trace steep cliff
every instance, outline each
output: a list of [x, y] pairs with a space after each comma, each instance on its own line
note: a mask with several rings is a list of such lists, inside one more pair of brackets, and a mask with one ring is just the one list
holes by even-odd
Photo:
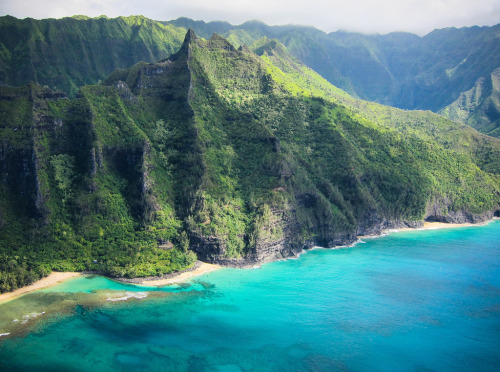
[[[227, 23], [194, 21], [186, 18], [162, 23], [193, 29], [204, 37], [209, 37], [214, 32], [220, 33], [236, 46], [249, 45], [264, 37], [278, 40], [285, 45], [290, 53], [332, 83], [355, 97], [405, 109], [423, 109], [441, 113], [450, 119], [465, 123], [484, 133], [498, 137], [498, 102], [492, 100], [490, 78], [499, 65], [500, 44], [499, 39], [500, 25], [488, 27], [471, 27], [438, 29], [422, 37], [408, 33], [395, 32], [385, 35], [369, 35], [351, 32], [339, 31], [328, 34], [315, 28], [296, 25], [270, 26], [258, 21], [252, 21], [236, 26]], [[483, 94], [474, 96], [474, 105], [464, 104], [464, 95], [470, 95], [471, 89], [477, 91], [477, 84], [482, 81], [487, 82]], [[460, 110], [457, 116], [456, 107]]]
[[5, 85], [20, 86], [32, 82], [47, 86], [55, 90], [61, 90], [74, 97], [79, 88], [87, 84], [95, 84], [118, 68], [124, 68], [140, 61], [152, 62], [169, 56], [178, 51], [186, 31], [171, 25], [165, 26], [141, 16], [120, 17], [111, 19], [103, 16], [96, 18], [82, 16], [68, 17], [61, 19], [49, 19], [39, 20], [28, 18], [20, 20], [10, 16], [0, 17], [0, 84]]
[[375, 233], [389, 227], [420, 225], [424, 218], [444, 220], [461, 218], [472, 221], [491, 216], [500, 208], [500, 142], [427, 112], [408, 112], [353, 99], [290, 56], [282, 45], [273, 40], [261, 41], [254, 49], [236, 48], [217, 34], [205, 41], [189, 30], [178, 53], [165, 60], [150, 64], [144, 62], [113, 72], [101, 85], [83, 87], [74, 100], [34, 84], [24, 88], [0, 88], [1, 153], [0, 255], [2, 291], [30, 280], [48, 269], [71, 270], [96, 270], [115, 276], [145, 276], [165, 274], [191, 265], [195, 258], [230, 265], [245, 266], [291, 256], [312, 245], [330, 247], [354, 241], [359, 234]]
[[[254, 46], [255, 53], [246, 48], [237, 49], [215, 33], [209, 40], [199, 39], [190, 30], [178, 56], [156, 64], [133, 68], [107, 80], [105, 84], [118, 84], [121, 78], [136, 88], [135, 93], [144, 99], [151, 96], [165, 72], [162, 66], [186, 61], [189, 90], [186, 97], [193, 116], [189, 123], [163, 117], [167, 133], [175, 133], [188, 125], [194, 145], [191, 149], [197, 176], [183, 183], [185, 164], [178, 168], [175, 177], [189, 198], [176, 198], [176, 211], [183, 219], [193, 249], [202, 260], [233, 265], [245, 265], [294, 255], [304, 247], [315, 245], [332, 246], [354, 241], [357, 234], [375, 233], [389, 227], [418, 226], [424, 218], [431, 217], [428, 211], [433, 201], [439, 198], [447, 200], [446, 215], [477, 221], [477, 216], [491, 216], [498, 207], [498, 162], [490, 154], [499, 152], [499, 142], [481, 135], [468, 127], [460, 128], [439, 116], [421, 112], [408, 112], [355, 100], [329, 84], [289, 55], [284, 47], [274, 40], [262, 41]], [[477, 163], [488, 169], [490, 173], [479, 170]], [[145, 76], [151, 77], [147, 84], [141, 83]], [[170, 136], [170, 147], [178, 140]], [[186, 150], [176, 147], [181, 154]], [[163, 100], [170, 102], [168, 94]]]

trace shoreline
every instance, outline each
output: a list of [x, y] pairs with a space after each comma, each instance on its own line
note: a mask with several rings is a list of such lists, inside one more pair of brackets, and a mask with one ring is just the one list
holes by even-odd
[[[141, 287], [161, 287], [185, 281], [194, 277], [223, 268], [219, 265], [200, 262], [195, 269], [180, 272], [166, 278], [151, 279], [135, 278], [134, 282], [129, 282], [121, 281], [119, 282], [135, 285]], [[26, 294], [58, 284], [70, 279], [90, 274], [86, 272], [52, 272], [51, 274], [25, 287], [19, 288], [14, 291], [0, 294], [0, 305], [7, 302], [18, 298]], [[116, 279], [101, 275], [107, 278], [114, 280]], [[96, 276], [101, 274], [92, 274]]]
[[132, 284], [139, 286], [148, 286], [161, 287], [185, 281], [194, 277], [202, 275], [222, 268], [222, 266], [216, 264], [212, 264], [200, 262], [199, 266], [193, 270], [182, 272], [172, 277], [146, 280], [138, 281]]
[[380, 235], [361, 235], [357, 236], [358, 240], [375, 238], [391, 233], [403, 232], [412, 231], [433, 230], [450, 228], [471, 227], [479, 226], [483, 226], [499, 218], [496, 217], [492, 219], [481, 223], [454, 223], [438, 222], [434, 222], [424, 221], [423, 226], [415, 228], [408, 227], [392, 229], [383, 230]]
[[79, 272], [53, 272], [46, 277], [45, 277], [25, 287], [19, 288], [14, 291], [0, 294], [0, 304], [4, 303], [22, 296], [23, 295], [34, 291], [52, 286], [72, 278], [78, 277], [83, 274]]
[[[124, 280], [117, 280], [123, 283], [132, 284], [141, 287], [161, 287], [185, 281], [194, 277], [202, 275], [223, 268], [221, 265], [207, 263], [199, 261], [199, 263], [195, 268], [168, 275], [168, 277], [158, 278], [135, 278], [130, 281]], [[88, 274], [84, 272], [52, 272], [52, 273], [32, 284], [25, 287], [19, 288], [14, 291], [0, 294], [0, 304], [1, 304], [20, 297], [28, 293], [55, 285], [67, 280], [73, 278]], [[477, 224], [469, 223], [424, 222], [423, 226], [418, 228], [412, 228], [408, 227], [397, 229], [390, 229], [382, 231], [379, 235], [361, 235], [357, 236], [357, 240], [347, 246], [343, 246], [333, 247], [333, 249], [352, 247], [364, 239], [371, 239], [380, 237], [390, 233], [451, 228], [482, 226], [500, 218], [496, 217], [486, 222]], [[299, 254], [295, 257], [289, 257], [284, 259], [297, 259], [302, 254]], [[315, 249], [316, 247], [310, 248]]]

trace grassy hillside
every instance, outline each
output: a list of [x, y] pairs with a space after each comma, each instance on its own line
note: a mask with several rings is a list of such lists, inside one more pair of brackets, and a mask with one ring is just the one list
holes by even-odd
[[9, 16], [0, 17], [0, 83], [5, 85], [20, 86], [32, 82], [47, 86], [54, 90], [62, 90], [73, 96], [82, 85], [95, 84], [117, 68], [127, 67], [140, 61], [153, 62], [167, 57], [178, 50], [185, 34], [185, 30], [171, 25], [163, 25], [141, 16], [121, 17], [110, 19], [105, 17], [93, 18], [78, 16], [69, 18], [36, 20], [28, 18], [22, 20]]
[[158, 275], [189, 267], [197, 256], [206, 261], [235, 265], [248, 265], [291, 256], [311, 245], [333, 246], [352, 242], [358, 234], [374, 233], [390, 227], [417, 226], [424, 219], [461, 222], [487, 220], [500, 208], [500, 142], [428, 112], [409, 112], [354, 99], [293, 58], [278, 41], [265, 39], [239, 50], [217, 34], [205, 41], [189, 31], [178, 53], [165, 60], [150, 64], [142, 62], [128, 68], [115, 70], [101, 85], [84, 86], [73, 100], [34, 83], [22, 88], [0, 87], [0, 266], [0, 290], [7, 291], [30, 282], [51, 270], [97, 270], [113, 276], [137, 276]]
[[[436, 30], [423, 37], [406, 33], [392, 33], [385, 35], [367, 35], [340, 31], [328, 34], [314, 28], [294, 25], [282, 26], [269, 26], [256, 20], [237, 26], [212, 22], [206, 23], [183, 18], [165, 23], [193, 29], [207, 39], [214, 32], [220, 33], [236, 46], [250, 45], [263, 37], [279, 40], [293, 56], [320, 74], [331, 83], [355, 97], [405, 109], [422, 109], [440, 113], [454, 120], [466, 123], [489, 135], [498, 136], [499, 105], [489, 79], [494, 79], [494, 71], [499, 67], [500, 44], [499, 40], [500, 25], [490, 27], [452, 28]], [[482, 80], [487, 80], [480, 94], [475, 95], [473, 104], [463, 104], [463, 96]], [[454, 108], [446, 109], [449, 105], [460, 106], [460, 115]]]
[[125, 68], [140, 61], [155, 62], [177, 52], [187, 29], [191, 28], [208, 40], [214, 32], [223, 36], [237, 48], [242, 45], [249, 46], [263, 37], [279, 40], [293, 56], [320, 74], [332, 84], [346, 91], [354, 97], [406, 109], [423, 109], [441, 113], [451, 119], [466, 123], [487, 134], [497, 136], [500, 110], [494, 83], [500, 50], [499, 35], [500, 26], [436, 30], [423, 37], [405, 33], [393, 33], [386, 35], [366, 35], [341, 31], [327, 34], [312, 27], [290, 25], [284, 26], [269, 26], [257, 21], [250, 21], [236, 27], [226, 22], [204, 22], [182, 18], [166, 22], [158, 22], [139, 16], [113, 18], [76, 16], [71, 18], [38, 20], [28, 19], [21, 20], [8, 16], [0, 17], [0, 84], [18, 86], [34, 81], [55, 90], [61, 90], [73, 97], [79, 88], [87, 84], [96, 84], [117, 68]]

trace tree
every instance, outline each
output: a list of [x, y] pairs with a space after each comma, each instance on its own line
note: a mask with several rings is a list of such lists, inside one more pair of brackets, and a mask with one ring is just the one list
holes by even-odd
[[57, 155], [52, 155], [50, 163], [53, 168], [54, 172], [54, 178], [57, 183], [57, 187], [60, 189], [63, 194], [63, 204], [65, 203], [71, 191], [71, 187], [75, 176], [74, 165], [75, 161], [74, 157], [66, 154], [61, 154]]

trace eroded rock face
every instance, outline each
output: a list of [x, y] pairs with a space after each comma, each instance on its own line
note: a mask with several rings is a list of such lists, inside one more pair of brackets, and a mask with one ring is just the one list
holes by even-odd
[[[444, 171], [429, 163], [439, 156], [453, 158], [441, 143], [419, 138], [415, 126], [410, 133], [378, 125], [332, 100], [298, 94], [291, 74], [290, 87], [269, 73], [275, 68], [247, 49], [236, 50], [217, 35], [207, 42], [189, 32], [179, 52], [170, 59], [151, 64], [143, 63], [115, 72], [101, 85], [82, 88], [78, 98], [71, 100], [36, 85], [15, 89], [0, 87], [0, 100], [4, 108], [0, 139], [0, 186], [12, 196], [12, 202], [0, 204], [0, 228], [5, 228], [6, 215], [17, 207], [24, 220], [51, 226], [61, 244], [71, 243], [75, 254], [91, 266], [106, 260], [108, 266], [97, 268], [121, 276], [158, 270], [143, 258], [160, 260], [162, 266], [176, 260], [176, 268], [189, 264], [181, 257], [197, 255], [203, 261], [233, 266], [249, 266], [298, 255], [302, 250], [316, 246], [329, 247], [351, 244], [360, 235], [376, 235], [387, 229], [422, 226], [423, 219], [450, 222], [480, 222], [493, 216], [497, 186], [489, 175], [472, 161], [443, 163]], [[475, 195], [489, 202], [480, 215], [453, 209], [455, 204], [470, 206], [468, 197], [455, 203], [463, 190], [460, 176], [463, 168], [481, 185]], [[493, 170], [498, 143], [465, 131], [471, 147], [485, 140], [489, 151], [481, 164], [491, 161]], [[56, 177], [53, 162], [59, 155], [67, 159], [65, 186]], [[442, 188], [444, 196], [435, 200], [433, 186], [442, 174], [447, 178]], [[435, 126], [429, 118], [419, 122], [420, 113], [415, 113], [420, 125]], [[407, 113], [397, 111], [399, 123], [404, 123]], [[445, 137], [446, 145], [461, 133], [458, 127], [456, 136]], [[274, 49], [275, 56], [286, 51]], [[173, 242], [167, 251], [164, 242]], [[50, 232], [43, 238], [51, 239]]]
[[456, 211], [451, 209], [449, 199], [445, 198], [436, 200], [428, 205], [424, 219], [430, 222], [459, 223], [481, 223], [489, 220], [493, 218], [496, 212], [493, 210], [478, 214], [476, 214], [466, 211], [460, 210]]

